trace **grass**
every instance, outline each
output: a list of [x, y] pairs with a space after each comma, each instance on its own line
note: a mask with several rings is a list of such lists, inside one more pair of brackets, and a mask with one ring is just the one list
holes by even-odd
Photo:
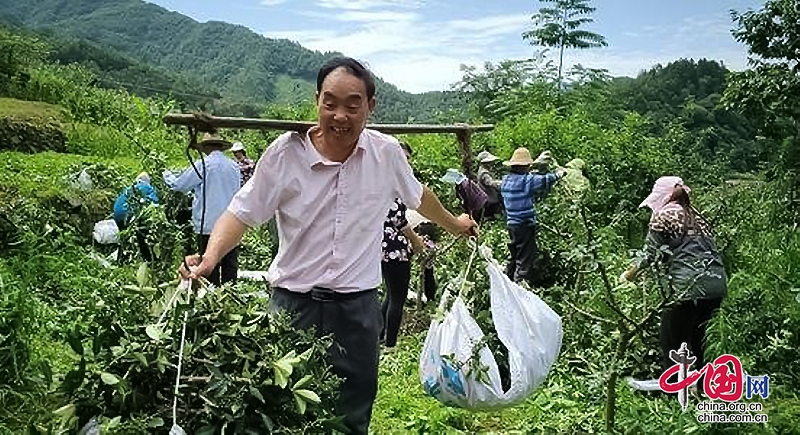
[[[0, 153], [0, 194], [11, 191], [22, 197], [41, 200], [64, 193], [68, 186], [68, 180], [71, 175], [75, 175], [82, 168], [91, 166], [95, 168], [97, 187], [101, 189], [110, 189], [115, 190], [122, 187], [110, 182], [104, 174], [111, 172], [130, 175], [131, 179], [135, 176], [139, 164], [138, 160], [127, 158], [119, 158], [111, 160], [88, 156], [83, 156], [51, 152], [45, 152], [32, 154], [8, 151]], [[93, 170], [87, 170], [91, 174]]]
[[57, 106], [41, 102], [26, 101], [9, 98], [0, 98], [0, 117], [12, 117], [20, 119], [45, 119], [50, 118], [61, 119], [61, 115], [63, 109]]
[[[491, 412], [476, 412], [446, 407], [424, 393], [419, 376], [419, 355], [426, 333], [422, 332], [414, 335], [402, 337], [395, 352], [382, 355], [380, 365], [379, 390], [373, 411], [371, 431], [378, 434], [407, 433], [604, 433], [604, 412], [605, 394], [604, 385], [591, 378], [574, 374], [567, 365], [563, 348], [561, 358], [545, 383], [528, 399], [518, 406]], [[683, 413], [675, 396], [632, 391], [623, 380], [617, 387], [617, 430], [623, 433], [693, 433], [700, 434], [723, 433], [747, 433], [770, 434], [797, 433], [797, 417], [800, 413], [800, 400], [795, 393], [773, 384], [770, 397], [763, 401], [764, 411], [770, 418], [769, 424], [701, 424], [696, 421], [695, 399]]]

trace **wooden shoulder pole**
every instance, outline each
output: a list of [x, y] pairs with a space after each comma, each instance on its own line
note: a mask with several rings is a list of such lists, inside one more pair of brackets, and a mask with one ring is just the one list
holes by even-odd
[[[174, 113], [165, 115], [163, 121], [168, 125], [193, 126], [204, 132], [209, 129], [227, 128], [265, 130], [289, 130], [304, 132], [315, 124], [314, 122], [302, 121], [294, 121], [252, 118], [216, 117], [204, 114], [184, 114]], [[407, 124], [370, 124], [366, 127], [388, 134], [431, 134], [454, 133], [457, 138], [462, 158], [461, 165], [462, 172], [469, 177], [473, 176], [473, 163], [471, 145], [471, 136], [473, 132], [493, 131], [494, 125], [480, 125], [457, 124], [449, 125]]]
[[467, 177], [472, 178], [474, 174], [472, 169], [473, 165], [471, 146], [471, 131], [467, 129], [456, 131], [456, 136], [458, 140], [462, 158], [461, 167], [462, 171]]

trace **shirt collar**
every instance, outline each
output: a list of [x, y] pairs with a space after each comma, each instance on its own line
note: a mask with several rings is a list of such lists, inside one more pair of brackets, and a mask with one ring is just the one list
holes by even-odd
[[[306, 156], [309, 166], [313, 167], [318, 164], [329, 165], [341, 165], [341, 163], [328, 161], [316, 150], [310, 135], [320, 127], [316, 125], [307, 130], [303, 141], [302, 141], [306, 152]], [[361, 133], [355, 148], [353, 154], [359, 150], [366, 151], [366, 145], [368, 141], [366, 134], [366, 128]]]

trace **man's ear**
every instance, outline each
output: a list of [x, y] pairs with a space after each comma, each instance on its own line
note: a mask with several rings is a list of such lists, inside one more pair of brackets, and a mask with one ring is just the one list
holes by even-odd
[[368, 102], [368, 107], [370, 112], [372, 112], [375, 110], [376, 104], [376, 100], [373, 96]]
[[314, 96], [315, 96], [314, 100], [316, 106], [319, 100], [319, 96], [320, 96], [319, 92], [315, 92]]

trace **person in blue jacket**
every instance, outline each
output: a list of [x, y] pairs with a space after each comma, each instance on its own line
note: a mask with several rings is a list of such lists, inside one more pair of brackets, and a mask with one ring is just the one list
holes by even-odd
[[[113, 217], [120, 231], [124, 231], [130, 224], [131, 219], [144, 207], [152, 203], [157, 204], [159, 200], [155, 189], [150, 183], [150, 178], [148, 174], [144, 172], [137, 176], [133, 186], [125, 188], [119, 195], [114, 203], [113, 212]], [[137, 225], [135, 231], [141, 257], [144, 261], [149, 263], [152, 259], [152, 254], [146, 239], [146, 232], [144, 228]]]
[[538, 222], [536, 208], [536, 204], [547, 196], [556, 183], [566, 175], [565, 169], [561, 168], [551, 173], [540, 174], [531, 172], [532, 167], [546, 164], [550, 158], [549, 152], [545, 151], [534, 161], [527, 148], [516, 148], [510, 160], [503, 163], [510, 168], [510, 173], [503, 177], [500, 188], [506, 212], [507, 228], [509, 236], [509, 246], [510, 258], [507, 267], [506, 273], [514, 282], [519, 283], [526, 282], [532, 289], [536, 282], [535, 278], [542, 272], [535, 270], [535, 264], [539, 251], [537, 243]]

